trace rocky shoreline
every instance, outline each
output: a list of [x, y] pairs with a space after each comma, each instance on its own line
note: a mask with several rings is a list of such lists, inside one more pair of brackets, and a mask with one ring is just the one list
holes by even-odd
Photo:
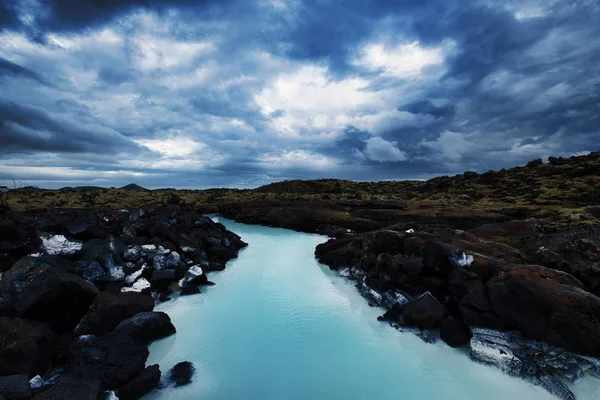
[[[424, 226], [400, 224], [375, 231], [331, 240], [316, 248], [317, 259], [347, 278], [357, 281], [356, 286], [368, 301], [387, 310], [379, 319], [400, 330], [412, 329], [426, 341], [435, 341], [438, 336], [450, 346], [466, 348], [473, 360], [494, 366], [513, 376], [520, 376], [544, 388], [560, 399], [571, 400], [576, 398], [569, 388], [569, 384], [586, 376], [600, 377], [600, 299], [595, 295], [597, 287], [593, 279], [584, 283], [568, 273], [525, 262], [525, 257], [513, 248], [494, 240], [504, 231], [520, 231], [524, 240], [533, 237], [540, 242], [543, 221], [527, 220], [487, 225], [468, 231], [455, 230], [447, 226]], [[600, 259], [600, 251], [589, 237], [573, 240], [569, 231], [570, 256], [554, 254], [570, 265], [586, 266], [591, 271], [579, 270], [582, 276], [591, 277]], [[546, 248], [540, 247], [541, 258]], [[559, 251], [560, 245], [552, 250]]]
[[88, 399], [105, 398], [138, 399], [157, 387], [176, 386], [188, 384], [194, 372], [193, 364], [184, 361], [163, 375], [158, 365], [146, 366], [149, 344], [154, 340], [174, 334], [176, 330], [167, 314], [153, 311], [156, 303], [169, 300], [174, 293], [181, 295], [199, 293], [199, 286], [213, 284], [207, 279], [210, 272], [224, 269], [227, 261], [235, 257], [246, 244], [222, 225], [192, 210], [168, 207], [129, 210], [99, 209], [31, 212], [3, 212], [0, 224], [0, 377], [0, 399]]

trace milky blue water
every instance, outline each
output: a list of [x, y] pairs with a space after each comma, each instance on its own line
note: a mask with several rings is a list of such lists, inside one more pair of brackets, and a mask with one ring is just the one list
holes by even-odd
[[[157, 308], [168, 313], [178, 330], [178, 334], [151, 344], [149, 364], [159, 363], [164, 372], [183, 359], [192, 361], [197, 369], [193, 383], [185, 387], [152, 392], [147, 398], [159, 400], [170, 399], [236, 400], [259, 399], [346, 399], [445, 399], [512, 399], [553, 399], [547, 392], [522, 380], [508, 376], [495, 369], [472, 362], [465, 353], [442, 344], [427, 344], [410, 332], [401, 333], [375, 319], [383, 310], [369, 307], [351, 283], [317, 263], [314, 258], [315, 245], [325, 241], [325, 237], [294, 232], [287, 230], [241, 224], [221, 219], [228, 228], [241, 236], [250, 246], [241, 252], [239, 258], [228, 263], [227, 270], [209, 275], [216, 286], [202, 288], [202, 294], [179, 298], [161, 305]], [[600, 391], [586, 383], [579, 386], [580, 399], [600, 398]]]

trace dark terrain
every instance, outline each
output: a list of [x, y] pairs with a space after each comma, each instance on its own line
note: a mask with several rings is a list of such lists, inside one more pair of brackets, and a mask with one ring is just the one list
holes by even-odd
[[129, 211], [105, 209], [34, 212], [15, 212], [2, 210], [0, 226], [0, 383], [0, 399], [99, 399], [115, 391], [120, 399], [138, 399], [159, 385], [180, 385], [190, 381], [193, 369], [189, 363], [176, 367], [161, 379], [159, 365], [146, 366], [147, 346], [154, 340], [174, 334], [176, 330], [167, 314], [153, 311], [156, 302], [171, 300], [169, 296], [199, 293], [199, 286], [211, 284], [206, 275], [211, 271], [224, 269], [227, 261], [237, 256], [239, 249], [246, 245], [238, 236], [208, 218], [189, 210], [163, 207]]
[[[168, 300], [171, 283], [188, 275], [194, 284], [183, 287], [182, 294], [196, 292], [199, 283], [207, 284], [206, 274], [194, 275], [192, 265], [202, 265], [203, 272], [221, 268], [244, 244], [233, 234], [199, 215], [203, 213], [218, 213], [238, 221], [330, 235], [332, 239], [315, 250], [318, 260], [353, 280], [369, 301], [389, 309], [381, 319], [400, 329], [413, 327], [428, 341], [438, 335], [453, 347], [469, 346], [471, 357], [540, 384], [561, 399], [574, 399], [566, 383], [588, 375], [600, 376], [600, 182], [600, 152], [585, 156], [531, 161], [527, 166], [479, 174], [472, 172], [420, 182], [283, 181], [251, 190], [218, 189], [202, 190], [146, 190], [136, 185], [115, 189], [14, 190], [3, 195], [0, 256], [0, 267], [5, 273], [0, 283], [1, 332], [16, 332], [0, 350], [0, 374], [41, 375], [48, 379], [55, 367], [66, 368], [53, 387], [38, 395], [64, 389], [83, 378], [91, 390], [114, 390], [126, 394], [131, 381], [157, 382], [155, 371], [144, 369], [144, 345], [154, 339], [133, 328], [147, 324], [165, 335], [173, 332], [164, 316], [150, 315], [153, 304], [124, 298], [144, 294], [121, 292], [127, 278], [139, 271], [149, 284], [140, 291], [153, 292], [156, 300]], [[26, 257], [40, 251], [40, 235], [61, 233], [69, 241], [81, 241], [82, 248], [74, 253]], [[112, 369], [97, 376], [86, 355], [89, 347], [105, 349]], [[136, 369], [113, 372], [112, 350], [128, 347]], [[145, 244], [159, 245], [162, 250], [150, 251], [134, 246]], [[66, 293], [81, 300], [74, 304], [66, 300]], [[127, 344], [132, 340], [142, 343], [138, 347]], [[113, 270], [122, 265], [123, 273]]]

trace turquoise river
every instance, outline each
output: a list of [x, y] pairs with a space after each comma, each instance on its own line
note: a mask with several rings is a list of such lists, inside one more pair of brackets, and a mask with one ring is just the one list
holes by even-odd
[[[168, 313], [179, 333], [151, 345], [149, 364], [159, 363], [164, 372], [181, 360], [193, 361], [197, 369], [192, 384], [181, 388], [156, 391], [145, 397], [153, 400], [176, 399], [188, 400], [305, 399], [403, 399], [482, 399], [489, 400], [512, 399], [554, 399], [549, 393], [521, 379], [509, 377], [498, 370], [472, 362], [465, 351], [450, 348], [443, 343], [427, 344], [410, 332], [400, 332], [375, 319], [384, 311], [369, 306], [352, 283], [314, 260], [314, 246], [326, 241], [326, 237], [266, 227], [240, 224], [229, 220], [219, 219], [226, 227], [240, 235], [249, 245], [236, 259], [229, 262], [225, 271], [211, 273], [210, 278], [217, 285], [202, 288], [202, 294], [178, 298], [160, 305], [157, 309]], [[574, 389], [581, 400], [600, 398], [600, 389], [595, 379], [584, 379]]]

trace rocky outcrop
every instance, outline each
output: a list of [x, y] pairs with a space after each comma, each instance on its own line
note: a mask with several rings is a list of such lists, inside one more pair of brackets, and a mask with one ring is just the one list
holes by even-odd
[[5, 273], [0, 281], [0, 315], [21, 317], [49, 323], [52, 328], [59, 332], [72, 331], [85, 311], [98, 293], [98, 289], [94, 285], [78, 276], [54, 267], [50, 264], [43, 261], [39, 261], [34, 257], [29, 257], [25, 263], [20, 263]]
[[175, 334], [176, 330], [167, 314], [162, 312], [141, 312], [132, 317], [125, 320], [116, 327], [115, 332], [121, 333], [126, 335], [137, 341], [138, 343], [147, 345], [156, 340]]
[[[156, 299], [166, 300], [177, 282], [185, 277], [185, 290], [197, 289], [198, 284], [211, 284], [206, 277], [211, 265], [218, 271], [246, 245], [239, 237], [221, 225], [190, 210], [157, 208], [145, 211], [110, 210], [106, 209], [37, 212], [33, 214], [4, 212], [0, 230], [0, 292], [0, 397], [15, 398], [19, 387], [27, 387], [27, 398], [45, 399], [84, 398], [95, 399], [108, 390], [117, 390], [122, 398], [139, 398], [155, 387], [160, 379], [158, 366], [144, 368], [148, 352], [146, 345], [152, 341], [175, 333], [175, 328], [166, 314], [153, 311]], [[182, 382], [189, 378], [190, 371], [184, 364], [175, 371], [175, 381]]]
[[101, 383], [101, 387], [108, 390], [118, 388], [132, 380], [144, 370], [146, 360], [148, 356], [148, 349], [128, 336], [120, 333], [113, 332], [102, 336], [81, 339], [73, 344], [67, 366], [65, 371], [79, 378], [89, 380], [97, 380]]
[[521, 267], [515, 266], [500, 273], [489, 281], [487, 285], [491, 305], [495, 313], [510, 326], [520, 330], [530, 337], [573, 351], [600, 357], [600, 299], [582, 289], [581, 284], [568, 275], [559, 274], [554, 271], [536, 267]]
[[[331, 240], [316, 247], [317, 258], [350, 279], [358, 280], [357, 288], [370, 302], [383, 306], [388, 310], [378, 319], [390, 322], [393, 327], [413, 326], [421, 330], [420, 336], [429, 340], [431, 328], [439, 328], [440, 336], [448, 345], [455, 347], [469, 345], [470, 355], [474, 360], [497, 367], [510, 374], [534, 379], [553, 393], [561, 393], [562, 398], [569, 398], [568, 389], [564, 382], [579, 379], [587, 371], [595, 375], [600, 354], [600, 299], [586, 290], [586, 285], [568, 273], [537, 265], [527, 264], [527, 257], [506, 244], [492, 239], [519, 232], [526, 240], [537, 228], [536, 222], [488, 225], [470, 233], [442, 227], [422, 227], [412, 230], [405, 225], [392, 226], [381, 230]], [[395, 303], [389, 299], [388, 293], [406, 293], [407, 302]], [[589, 355], [587, 359], [575, 354]]]

